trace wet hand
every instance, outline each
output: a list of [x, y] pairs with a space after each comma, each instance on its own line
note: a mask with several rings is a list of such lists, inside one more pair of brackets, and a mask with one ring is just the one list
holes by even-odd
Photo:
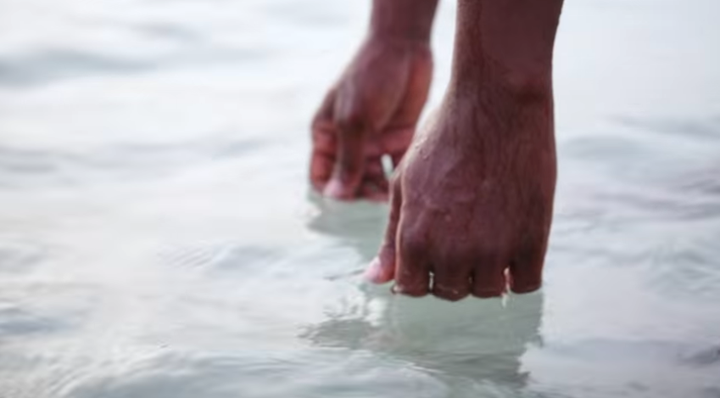
[[345, 200], [361, 198], [376, 200], [387, 200], [389, 186], [381, 160], [384, 155], [390, 155], [394, 167], [399, 163], [411, 142], [418, 119], [427, 98], [432, 72], [432, 57], [427, 43], [407, 40], [390, 40], [370, 38], [366, 41], [339, 80], [329, 92], [314, 119], [312, 125], [312, 155], [310, 167], [310, 176], [313, 187], [327, 196]]
[[392, 183], [391, 213], [385, 239], [378, 256], [367, 270], [366, 277], [377, 284], [395, 280], [394, 292], [412, 296], [431, 294], [443, 299], [458, 300], [470, 295], [481, 297], [501, 296], [509, 287], [516, 293], [532, 292], [541, 286], [542, 270], [551, 222], [556, 174], [556, 164], [552, 112], [552, 96], [549, 88], [540, 92], [509, 94], [502, 90], [494, 91], [491, 97], [466, 90], [451, 90], [441, 108], [423, 132], [419, 134]]

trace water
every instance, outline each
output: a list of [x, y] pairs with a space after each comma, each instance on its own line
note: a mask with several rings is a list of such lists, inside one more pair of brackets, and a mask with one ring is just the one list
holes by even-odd
[[[720, 69], [718, 3], [713, 0], [632, 0], [567, 2], [558, 39], [555, 69], [560, 176], [556, 215], [543, 292], [497, 300], [466, 300], [458, 304], [393, 297], [386, 286], [366, 286], [358, 276], [379, 243], [386, 212], [385, 205], [328, 203], [307, 192], [308, 121], [325, 90], [361, 40], [369, 8], [366, 1], [279, 0], [211, 1], [171, 0], [1, 0], [0, 5], [0, 398], [364, 397], [720, 397], [720, 141]], [[434, 35], [437, 69], [430, 107], [437, 104], [448, 80], [455, 2], [442, 3]]]

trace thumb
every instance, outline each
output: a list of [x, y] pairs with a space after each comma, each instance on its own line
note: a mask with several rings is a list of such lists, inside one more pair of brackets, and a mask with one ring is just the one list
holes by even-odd
[[391, 206], [389, 220], [384, 241], [376, 258], [372, 260], [365, 272], [364, 277], [371, 282], [379, 284], [385, 283], [393, 280], [395, 276], [396, 258], [396, 240], [397, 232], [400, 221], [400, 212], [402, 201], [399, 178], [396, 178], [393, 182], [391, 197]]

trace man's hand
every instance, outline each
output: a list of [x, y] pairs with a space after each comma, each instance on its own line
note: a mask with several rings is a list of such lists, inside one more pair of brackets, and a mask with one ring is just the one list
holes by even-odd
[[310, 170], [311, 181], [315, 189], [333, 198], [348, 200], [359, 198], [387, 200], [388, 184], [381, 161], [382, 155], [390, 155], [393, 165], [397, 166], [411, 142], [418, 119], [427, 98], [432, 72], [432, 57], [427, 41], [371, 36], [361, 48], [339, 80], [329, 92], [311, 124], [313, 149]]
[[366, 276], [377, 284], [395, 279], [396, 292], [419, 297], [428, 293], [447, 300], [459, 300], [471, 294], [480, 297], [500, 296], [509, 288], [518, 293], [534, 291], [541, 286], [543, 265], [551, 223], [556, 176], [552, 83], [552, 56], [555, 37], [563, 0], [534, 1], [530, 0], [458, 0], [458, 20], [451, 83], [441, 108], [425, 133], [417, 138], [393, 181], [390, 219], [385, 238], [378, 257], [367, 270]]
[[488, 82], [476, 90], [466, 88], [450, 90], [443, 105], [426, 130], [418, 136], [393, 181], [390, 219], [385, 238], [378, 257], [369, 267], [365, 275], [376, 284], [395, 279], [395, 292], [413, 296], [433, 295], [448, 300], [458, 300], [467, 296], [490, 297], [502, 295], [508, 286], [517, 293], [531, 292], [539, 288], [552, 215], [556, 168], [551, 85], [523, 86], [517, 89]]

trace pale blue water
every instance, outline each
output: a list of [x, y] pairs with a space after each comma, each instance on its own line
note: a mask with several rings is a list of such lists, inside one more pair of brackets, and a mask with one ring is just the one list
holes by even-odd
[[[358, 276], [379, 242], [386, 211], [385, 205], [328, 203], [307, 192], [308, 121], [325, 90], [362, 39], [369, 3], [313, 0], [0, 0], [0, 398], [368, 397], [720, 397], [720, 99], [719, 4], [713, 0], [593, 0], [566, 2], [556, 53], [557, 127], [561, 172], [555, 221], [543, 292], [497, 300], [466, 300], [458, 304], [393, 297], [386, 287], [365, 286]], [[434, 32], [437, 71], [430, 107], [437, 104], [448, 80], [455, 2], [443, 1]]]

